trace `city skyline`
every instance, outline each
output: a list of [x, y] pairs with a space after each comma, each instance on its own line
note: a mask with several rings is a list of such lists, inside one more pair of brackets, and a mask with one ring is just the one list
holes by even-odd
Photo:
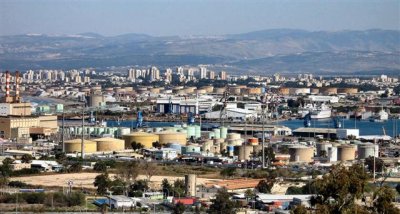
[[141, 33], [156, 36], [162, 36], [217, 35], [234, 34], [269, 29], [301, 29], [311, 31], [335, 31], [350, 30], [381, 29], [400, 30], [400, 1], [323, 1], [305, 0], [293, 2], [285, 1], [254, 1], [250, 3], [245, 1], [192, 1], [188, 2], [182, 1], [128, 1], [120, 0], [111, 2], [105, 1], [50, 1], [46, 0], [34, 1], [22, 0], [20, 1], [1, 1], [0, 6], [0, 35], [10, 35], [34, 33], [47, 34], [76, 34], [91, 32], [107, 36], [111, 36], [132, 33]]

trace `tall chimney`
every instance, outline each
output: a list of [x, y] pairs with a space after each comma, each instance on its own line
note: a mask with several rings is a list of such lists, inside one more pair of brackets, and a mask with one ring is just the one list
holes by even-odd
[[6, 71], [6, 98], [10, 97], [10, 75], [9, 71]]
[[20, 102], [20, 97], [19, 92], [20, 94], [19, 83], [20, 80], [19, 75], [20, 75], [18, 70], [17, 72], [16, 70], [15, 81], [15, 98], [14, 102]]

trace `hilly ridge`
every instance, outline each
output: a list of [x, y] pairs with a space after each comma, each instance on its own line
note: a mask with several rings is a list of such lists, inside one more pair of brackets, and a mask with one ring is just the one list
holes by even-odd
[[294, 30], [290, 29], [275, 29], [239, 34], [216, 36], [204, 36], [182, 37], [177, 36], [163, 37], [156, 37], [143, 34], [130, 34], [108, 37], [92, 33], [86, 33], [75, 35], [28, 35], [0, 36], [0, 69], [17, 69], [21, 70], [46, 68], [51, 69], [65, 69], [85, 67], [99, 67], [137, 65], [145, 66], [150, 65], [162, 66], [209, 64], [213, 67], [228, 66], [239, 72], [245, 71], [253, 73], [290, 72], [299, 72], [303, 71], [314, 72], [347, 72], [381, 70], [400, 70], [400, 31], [388, 30], [342, 31], [335, 32]]

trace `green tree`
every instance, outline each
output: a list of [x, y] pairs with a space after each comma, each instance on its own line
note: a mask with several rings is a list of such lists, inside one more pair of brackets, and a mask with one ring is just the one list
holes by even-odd
[[271, 193], [271, 190], [274, 184], [274, 180], [272, 179], [265, 179], [263, 180], [262, 180], [257, 184], [256, 189], [259, 191], [257, 192], [264, 193]]
[[130, 162], [125, 162], [121, 163], [117, 166], [116, 175], [119, 178], [129, 185], [133, 183], [135, 181], [139, 174], [140, 167], [138, 162], [136, 161], [128, 161]]
[[28, 154], [25, 154], [21, 156], [21, 162], [24, 163], [30, 163], [34, 158], [33, 159], [32, 155]]
[[[375, 158], [375, 171], [378, 172], [382, 172], [384, 169], [384, 162], [383, 160], [379, 158]], [[368, 170], [371, 172], [373, 172], [374, 168], [374, 158], [371, 156], [369, 156], [369, 157], [365, 159], [365, 165], [369, 166], [368, 167]]]
[[244, 194], [247, 201], [252, 200], [254, 199], [256, 195], [254, 191], [255, 190], [249, 189], [247, 189]]
[[166, 178], [162, 180], [162, 190], [165, 196], [170, 196], [171, 193], [172, 195], [173, 188], [172, 186]]
[[[265, 157], [265, 162], [268, 163], [269, 166], [270, 164], [274, 159], [275, 161], [275, 154], [272, 147], [267, 147], [264, 149]], [[258, 154], [258, 155], [260, 158], [261, 161], [262, 159], [262, 149]]]
[[81, 172], [82, 170], [82, 163], [80, 162], [76, 162], [72, 164], [68, 167], [68, 172], [73, 173]]
[[95, 177], [94, 186], [97, 187], [97, 193], [100, 195], [105, 195], [110, 186], [111, 182], [109, 178], [109, 176], [107, 172], [105, 172]]
[[398, 209], [394, 206], [393, 202], [396, 196], [394, 190], [388, 186], [385, 185], [377, 190], [373, 195], [373, 208], [376, 213], [385, 214], [387, 214], [400, 213], [400, 209]]
[[318, 205], [322, 209], [327, 210], [331, 213], [354, 213], [356, 208], [355, 203], [355, 199], [361, 199], [364, 195], [364, 190], [366, 185], [369, 178], [361, 164], [356, 164], [348, 168], [342, 165], [338, 165], [332, 166], [331, 170], [328, 174], [324, 175], [322, 179], [319, 179], [314, 182], [314, 186], [316, 191], [316, 196], [313, 198], [312, 203]]
[[68, 206], [82, 206], [85, 202], [85, 195], [83, 193], [79, 192], [73, 192], [73, 193], [68, 195], [66, 199], [66, 200], [68, 204]]
[[174, 181], [173, 190], [173, 195], [180, 197], [183, 197], [185, 194], [185, 186], [186, 188], [184, 180], [180, 179], [178, 179]]
[[7, 165], [7, 166], [11, 165], [14, 161], [13, 159], [6, 157], [8, 158], [6, 158], [2, 161], [3, 165]]
[[146, 180], [137, 180], [129, 187], [129, 191], [128, 195], [131, 197], [142, 197], [143, 193], [144, 192], [148, 191], [150, 189], [148, 185], [148, 181]]
[[94, 165], [93, 169], [98, 172], [106, 172], [107, 170], [107, 166], [105, 162], [103, 161], [99, 161]]
[[213, 214], [218, 214], [222, 213], [227, 214], [232, 214], [236, 213], [235, 210], [238, 207], [236, 203], [230, 199], [230, 196], [226, 189], [220, 189], [215, 196], [215, 197], [216, 198], [211, 200], [212, 203], [209, 208], [208, 213]]
[[125, 194], [125, 191], [127, 186], [125, 182], [121, 179], [117, 177], [115, 179], [110, 182], [110, 189], [113, 193], [115, 195], [121, 195]]
[[56, 160], [60, 162], [64, 162], [67, 158], [66, 154], [63, 152], [58, 152], [60, 153], [56, 153], [55, 156]]
[[158, 171], [157, 164], [155, 163], [153, 163], [146, 161], [142, 164], [142, 167], [140, 167], [144, 170], [143, 171], [146, 176], [148, 181], [150, 181], [152, 176], [154, 176], [157, 172]]
[[183, 203], [179, 202], [173, 207], [173, 214], [183, 214], [185, 211], [185, 205]]
[[297, 205], [299, 206], [295, 206], [294, 209], [291, 210], [291, 213], [294, 214], [307, 214], [309, 213], [307, 209], [304, 205]]
[[132, 149], [136, 151], [137, 150], [143, 149], [144, 148], [143, 144], [135, 142], [134, 140], [132, 143], [131, 141], [131, 145]]
[[156, 141], [152, 143], [152, 146], [155, 148], [161, 148], [162, 146], [162, 144], [158, 141]]

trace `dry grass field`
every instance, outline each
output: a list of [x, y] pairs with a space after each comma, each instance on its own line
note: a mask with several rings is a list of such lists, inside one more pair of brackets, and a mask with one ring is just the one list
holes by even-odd
[[[13, 177], [11, 180], [16, 181], [18, 180], [31, 185], [46, 187], [68, 187], [67, 182], [72, 179], [73, 183], [73, 187], [78, 188], [93, 189], [95, 188], [93, 184], [95, 177], [100, 173], [94, 173], [83, 172], [79, 173], [57, 174], [40, 175], [34, 176]], [[181, 176], [158, 176], [154, 175], [156, 176], [151, 177], [150, 184], [151, 187], [156, 188], [160, 186], [163, 179], [165, 178], [172, 182], [177, 179], [185, 179]], [[214, 180], [216, 179], [202, 178], [198, 178], [197, 181], [198, 184], [202, 184], [209, 180]], [[146, 179], [146, 176], [140, 174], [137, 179]], [[112, 178], [116, 175], [110, 173], [110, 178]]]

